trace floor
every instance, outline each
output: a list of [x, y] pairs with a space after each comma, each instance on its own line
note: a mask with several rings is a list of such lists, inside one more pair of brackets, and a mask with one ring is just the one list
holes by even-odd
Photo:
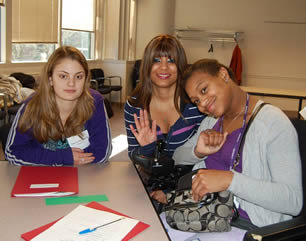
[[121, 107], [119, 104], [113, 104], [112, 107], [114, 114], [114, 116], [110, 118], [110, 122], [112, 138], [113, 150], [110, 159], [110, 161], [129, 161], [127, 147], [128, 149], [128, 146], [125, 127], [124, 118], [124, 108], [122, 103]]
[[[109, 120], [110, 122], [112, 138], [113, 150], [110, 159], [110, 161], [129, 161], [129, 159], [127, 153], [127, 145], [128, 147], [125, 128], [124, 123], [124, 116], [123, 103], [120, 107], [120, 105], [116, 103], [117, 104], [112, 104], [112, 107], [114, 114]], [[0, 145], [0, 160], [4, 160], [4, 154], [1, 147], [1, 143]]]

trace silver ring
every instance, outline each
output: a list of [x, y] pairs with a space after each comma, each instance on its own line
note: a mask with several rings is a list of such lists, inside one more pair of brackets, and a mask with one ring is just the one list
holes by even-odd
[[85, 161], [84, 158], [81, 158], [80, 161], [82, 163], [86, 162]]

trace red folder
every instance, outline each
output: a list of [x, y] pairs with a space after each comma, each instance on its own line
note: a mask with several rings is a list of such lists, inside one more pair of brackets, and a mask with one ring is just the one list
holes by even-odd
[[[11, 193], [11, 197], [23, 197], [44, 196], [42, 197], [51, 196], [61, 196], [77, 194], [78, 192], [78, 171], [76, 167], [61, 167], [39, 166], [22, 166], [16, 179], [16, 181]], [[47, 185], [52, 186], [47, 188]]]
[[[49, 228], [51, 226], [59, 220], [60, 219], [57, 220], [50, 223], [23, 234], [21, 236], [24, 240], [29, 241], [31, 240], [42, 232]], [[140, 221], [136, 225], [122, 240], [123, 241], [127, 241], [129, 240], [150, 226], [150, 225], [144, 223]], [[96, 202], [92, 202], [88, 204], [85, 206], [99, 210], [110, 212], [115, 214], [128, 217], [128, 216], [113, 210]]]

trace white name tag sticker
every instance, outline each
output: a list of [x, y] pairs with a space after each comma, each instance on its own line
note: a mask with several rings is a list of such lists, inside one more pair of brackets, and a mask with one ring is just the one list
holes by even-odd
[[78, 136], [78, 135], [67, 138], [68, 143], [71, 148], [74, 147], [78, 148], [83, 149], [87, 148], [90, 144], [89, 139], [89, 134], [87, 130], [86, 130], [82, 132], [82, 138]]

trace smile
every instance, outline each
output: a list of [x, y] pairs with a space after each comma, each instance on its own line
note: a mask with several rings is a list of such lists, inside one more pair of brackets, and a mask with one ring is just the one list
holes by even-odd
[[206, 108], [209, 112], [213, 114], [212, 111], [213, 113], [213, 105], [215, 102], [215, 97], [214, 97], [207, 106]]
[[158, 74], [157, 76], [161, 79], [166, 79], [170, 77], [170, 74]]

